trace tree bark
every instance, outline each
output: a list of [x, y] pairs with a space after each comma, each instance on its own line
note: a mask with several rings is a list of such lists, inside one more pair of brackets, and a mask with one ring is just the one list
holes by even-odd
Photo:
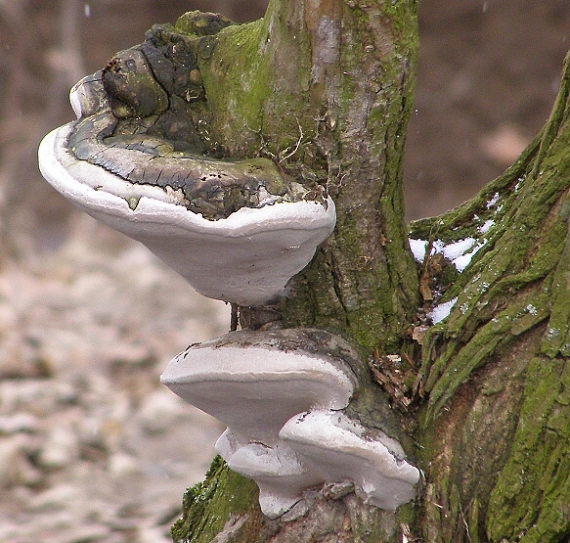
[[[359, 391], [348, 410], [366, 426], [379, 428], [401, 441], [411, 461], [425, 473], [416, 501], [391, 513], [366, 505], [353, 494], [329, 488], [308, 497], [309, 508], [295, 518], [268, 520], [259, 511], [255, 484], [230, 471], [216, 458], [205, 481], [185, 493], [183, 517], [172, 530], [176, 542], [403, 542], [564, 542], [570, 535], [570, 303], [570, 243], [568, 236], [570, 168], [569, 73], [564, 74], [560, 94], [549, 123], [516, 163], [472, 200], [444, 215], [405, 226], [401, 174], [406, 125], [412, 105], [417, 45], [416, 0], [272, 0], [264, 19], [245, 25], [232, 25], [200, 41], [199, 60], [207, 101], [207, 127], [203, 132], [213, 151], [226, 157], [270, 156], [284, 172], [313, 190], [325, 190], [334, 198], [337, 210], [337, 228], [306, 269], [293, 279], [288, 297], [279, 306], [283, 327], [316, 327], [344, 336], [360, 351], [363, 371]], [[477, 250], [461, 274], [434, 249], [462, 240]], [[432, 327], [425, 314], [435, 305], [455, 300], [450, 316]], [[407, 237], [428, 243], [427, 258], [418, 266], [410, 250]], [[194, 35], [193, 16], [186, 15], [170, 31]], [[393, 367], [387, 355], [397, 355], [403, 362]], [[263, 310], [243, 308], [245, 314]]]
[[[420, 221], [412, 225], [412, 237], [437, 238], [448, 242], [473, 236], [482, 245], [467, 269], [453, 280], [443, 299], [458, 298], [448, 319], [428, 331], [423, 342], [421, 380], [427, 401], [418, 414], [423, 428], [418, 435], [427, 481], [421, 516], [422, 535], [427, 541], [566, 542], [570, 534], [570, 370], [569, 237], [568, 233], [570, 172], [569, 136], [570, 88], [569, 60], [567, 56], [559, 94], [549, 122], [512, 167], [469, 202], [442, 217]], [[492, 219], [488, 230], [481, 226]]]

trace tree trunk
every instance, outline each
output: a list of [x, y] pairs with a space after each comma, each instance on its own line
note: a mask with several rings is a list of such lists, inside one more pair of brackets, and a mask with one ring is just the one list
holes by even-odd
[[[307, 511], [293, 520], [269, 520], [259, 512], [256, 484], [230, 471], [216, 458], [204, 483], [186, 491], [183, 517], [172, 530], [176, 542], [403, 542], [565, 542], [570, 535], [570, 305], [565, 301], [570, 289], [570, 249], [568, 237], [570, 166], [568, 112], [569, 75], [565, 74], [559, 99], [548, 125], [511, 168], [465, 205], [443, 216], [405, 226], [401, 174], [406, 125], [412, 105], [417, 43], [416, 0], [271, 0], [265, 19], [250, 24], [230, 26], [200, 42], [200, 69], [208, 102], [208, 136], [212, 149], [227, 157], [270, 156], [286, 173], [313, 190], [323, 188], [336, 200], [337, 224], [334, 234], [320, 249], [311, 264], [292, 281], [290, 292], [279, 308], [284, 327], [316, 327], [344, 336], [359, 350], [363, 369], [359, 392], [347, 410], [367, 426], [381, 429], [401, 442], [411, 462], [422, 469], [425, 477], [415, 501], [391, 513], [366, 505], [352, 493], [322, 492], [314, 496]], [[460, 241], [474, 253], [468, 266], [459, 273], [445, 258], [445, 246]], [[431, 307], [455, 301], [450, 315], [432, 327], [425, 314]], [[407, 243], [410, 238], [427, 242], [427, 258], [418, 266]], [[175, 32], [196, 32], [190, 15], [178, 21]], [[257, 309], [242, 308], [243, 322], [254, 322]], [[398, 366], [388, 354], [402, 358]]]
[[468, 268], [451, 282], [444, 299], [458, 298], [448, 319], [428, 331], [423, 342], [421, 380], [428, 401], [419, 412], [422, 429], [418, 435], [427, 482], [422, 507], [422, 535], [427, 541], [534, 542], [563, 543], [570, 537], [570, 303], [570, 240], [568, 235], [570, 171], [569, 137], [570, 85], [569, 60], [567, 56], [559, 96], [547, 125], [511, 168], [481, 191], [477, 197], [442, 217], [420, 221], [412, 225], [412, 236], [452, 241], [473, 237], [481, 248], [473, 257]]

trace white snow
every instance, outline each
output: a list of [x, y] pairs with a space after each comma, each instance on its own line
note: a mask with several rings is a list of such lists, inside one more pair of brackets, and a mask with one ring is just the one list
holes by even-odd
[[494, 226], [495, 222], [496, 221], [491, 220], [487, 220], [483, 225], [478, 228], [478, 230], [481, 234], [485, 234], [486, 233]]
[[[473, 255], [486, 243], [486, 239], [478, 243], [476, 239], [470, 237], [462, 240], [445, 245], [443, 241], [439, 240], [434, 241], [432, 245], [433, 254], [441, 253], [454, 264], [458, 272], [462, 272], [470, 262]], [[418, 262], [423, 262], [428, 242], [424, 240], [409, 239], [411, 249], [415, 259]], [[493, 221], [488, 221], [480, 228], [488, 230], [494, 223]]]
[[488, 209], [495, 206], [497, 203], [500, 197], [499, 193], [497, 192], [496, 192], [491, 199], [487, 202], [486, 207]]
[[422, 263], [425, 257], [425, 254], [428, 243], [426, 240], [409, 239], [410, 248], [416, 261]]
[[435, 306], [427, 315], [431, 320], [434, 325], [442, 321], [449, 316], [452, 309], [456, 303], [458, 298], [456, 297], [448, 301]]
[[442, 251], [437, 252], [442, 252], [445, 257], [453, 262], [457, 259], [462, 256], [474, 246], [477, 241], [473, 238], [466, 238], [466, 239], [455, 242], [443, 247]]
[[457, 271], [461, 273], [467, 267], [471, 260], [474, 255], [487, 243], [487, 239], [483, 239], [468, 253], [462, 255], [454, 260], [453, 263], [456, 267]]
[[453, 260], [453, 264], [454, 264], [458, 272], [462, 273], [465, 269], [469, 264], [474, 253], [475, 252], [471, 252], [460, 256]]

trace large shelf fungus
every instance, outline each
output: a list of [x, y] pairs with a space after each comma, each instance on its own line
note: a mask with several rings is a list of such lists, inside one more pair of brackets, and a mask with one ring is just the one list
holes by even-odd
[[335, 225], [335, 203], [321, 190], [308, 190], [282, 172], [268, 159], [222, 160], [206, 155], [207, 127], [205, 97], [196, 58], [200, 39], [190, 40], [179, 36], [176, 47], [161, 45], [156, 36], [144, 44], [117, 54], [105, 69], [83, 79], [71, 91], [70, 100], [78, 119], [55, 130], [45, 137], [39, 148], [40, 171], [53, 187], [88, 213], [109, 226], [141, 242], [185, 278], [202, 295], [246, 306], [263, 304], [281, 294], [287, 282], [310, 262], [318, 245], [329, 236]]
[[361, 360], [346, 341], [328, 332], [308, 329], [267, 329], [265, 319], [279, 304], [274, 302], [284, 291], [289, 280], [310, 262], [317, 248], [332, 232], [335, 225], [335, 205], [322, 185], [303, 186], [266, 158], [230, 160], [211, 142], [207, 96], [197, 58], [211, 53], [211, 35], [231, 23], [217, 15], [192, 13], [182, 19], [188, 34], [153, 27], [145, 43], [117, 54], [104, 69], [78, 82], [69, 95], [77, 119], [46, 135], [38, 150], [41, 173], [58, 191], [95, 218], [142, 243], [184, 277], [200, 294], [241, 305], [240, 322], [258, 331], [244, 330], [190, 347], [170, 361], [161, 381], [185, 400], [222, 421], [228, 427], [215, 446], [231, 469], [255, 480], [260, 489], [260, 507], [269, 518], [281, 517], [303, 499], [306, 491], [330, 483], [350, 481], [349, 487], [368, 503], [390, 511], [413, 498], [420, 471], [406, 462], [401, 446], [383, 432], [366, 429], [343, 412], [359, 392]]
[[279, 517], [300, 501], [305, 490], [325, 483], [349, 480], [355, 483], [356, 492], [368, 502], [384, 509], [391, 510], [414, 498], [414, 485], [419, 481], [419, 471], [405, 461], [403, 450], [395, 440], [378, 431], [370, 433], [341, 413], [355, 392], [357, 384], [357, 356], [344, 340], [326, 332], [314, 330], [290, 329], [286, 330], [234, 332], [220, 338], [192, 346], [171, 361], [161, 378], [162, 382], [185, 400], [222, 421], [228, 427], [215, 446], [231, 469], [256, 481], [260, 489], [260, 503], [263, 513], [272, 518]]

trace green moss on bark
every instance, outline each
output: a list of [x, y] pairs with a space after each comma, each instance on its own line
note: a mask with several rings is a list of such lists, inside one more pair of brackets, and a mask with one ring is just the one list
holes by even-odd
[[[569, 99], [570, 77], [567, 60], [559, 97], [548, 125], [512, 167], [471, 201], [444, 216], [415, 222], [410, 229], [414, 239], [438, 239], [448, 243], [471, 237], [481, 246], [471, 262], [445, 294], [443, 299], [458, 298], [449, 317], [429, 330], [424, 339], [420, 380], [430, 399], [420, 415], [424, 424], [420, 439], [429, 497], [424, 505], [425, 534], [429, 541], [541, 542], [562, 543], [570, 534], [570, 480], [568, 462], [568, 438], [570, 431], [567, 346], [569, 321], [568, 298], [570, 292], [569, 271], [570, 147]], [[480, 228], [491, 220], [495, 223], [489, 228]]]
[[230, 470], [218, 455], [213, 461], [204, 481], [186, 490], [183, 501], [184, 517], [176, 522], [172, 529], [172, 535], [174, 543], [210, 543], [224, 528], [233, 517], [247, 516], [246, 523], [239, 535], [246, 536], [253, 531], [260, 522], [261, 513], [257, 504], [258, 490], [254, 482], [241, 476]]
[[534, 358], [529, 365], [526, 377], [524, 395], [525, 399], [520, 412], [518, 427], [514, 437], [508, 460], [491, 495], [487, 523], [488, 533], [492, 541], [519, 541], [523, 543], [558, 543], [570, 537], [570, 457], [568, 453], [568, 446], [570, 435], [570, 407], [566, 402], [570, 388], [570, 362], [558, 359]]
[[[450, 317], [425, 333], [417, 389], [429, 399], [418, 415], [424, 424], [416, 435], [418, 458], [427, 478], [421, 507], [408, 509], [398, 517], [402, 525], [416, 524], [414, 535], [435, 542], [562, 542], [569, 536], [570, 471], [566, 445], [570, 436], [569, 390], [570, 314], [567, 302], [570, 291], [570, 243], [568, 239], [570, 173], [569, 76], [565, 75], [551, 121], [511, 168], [467, 203], [441, 217], [418, 221], [411, 226], [411, 237], [448, 243], [472, 237], [479, 248], [465, 271], [458, 273], [442, 299], [458, 298]], [[287, 3], [272, 1], [265, 20], [242, 27], [227, 27], [206, 44], [201, 64], [212, 117], [212, 144], [232, 156], [265, 154], [274, 158], [281, 168], [311, 188], [320, 186], [334, 198], [339, 216], [335, 232], [317, 253], [312, 263], [291, 282], [290, 294], [283, 304], [284, 325], [321, 327], [351, 338], [362, 354], [402, 352], [406, 348], [405, 332], [418, 305], [418, 282], [403, 223], [401, 173], [405, 125], [411, 110], [412, 84], [416, 51], [415, 2], [302, 1]], [[256, 512], [239, 508], [253, 498], [252, 491], [231, 505], [223, 497], [235, 483], [224, 469], [188, 497], [185, 521], [180, 523], [178, 535], [204, 533], [204, 542], [221, 531], [233, 515], [252, 515], [243, 529], [259, 534], [270, 525]], [[350, 408], [371, 426], [377, 425], [374, 394], [363, 394]], [[392, 517], [386, 516], [386, 542], [401, 536]], [[270, 532], [288, 540], [278, 524], [272, 524]], [[336, 503], [326, 511], [344, 511]], [[364, 541], [354, 524], [353, 536]]]
[[236, 156], [254, 156], [259, 146], [257, 135], [261, 125], [262, 105], [271, 89], [263, 83], [269, 77], [267, 56], [258, 54], [261, 43], [265, 40], [263, 20], [247, 24], [231, 26], [212, 38], [210, 49], [199, 61], [209, 108], [212, 113], [210, 129], [213, 148], [220, 147]]
[[[342, 43], [338, 67], [329, 69], [322, 82], [313, 89], [313, 101], [317, 98], [323, 113], [316, 144], [326, 158], [328, 174], [327, 188], [337, 205], [337, 225], [334, 235], [323, 248], [324, 271], [330, 278], [326, 281], [311, 268], [301, 273], [293, 283], [293, 294], [284, 306], [284, 316], [291, 326], [334, 326], [369, 351], [376, 348], [383, 352], [396, 351], [417, 303], [417, 278], [415, 265], [407, 248], [407, 238], [402, 209], [401, 165], [405, 127], [411, 108], [417, 44], [415, 30], [416, 2], [400, 2], [386, 13], [379, 7], [354, 2], [342, 7]], [[324, 309], [318, 312], [306, 311], [306, 307]], [[399, 34], [397, 28], [406, 29]]]
[[[424, 343], [422, 371], [426, 391], [430, 392], [431, 415], [436, 415], [461, 384], [467, 381], [474, 370], [484, 363], [497, 347], [515, 339], [520, 334], [546, 320], [550, 322], [543, 343], [543, 351], [554, 357], [567, 344], [569, 312], [565, 304], [569, 291], [565, 276], [568, 263], [568, 197], [566, 192], [570, 186], [570, 155], [566, 149], [564, 157], [559, 147], [552, 149], [552, 154], [545, 154], [541, 140], [535, 140], [515, 165], [471, 202], [445, 216], [412, 224], [411, 236], [417, 239], [427, 235], [447, 243], [471, 237], [480, 247], [469, 265], [445, 295], [444, 299], [458, 298], [446, 322], [429, 330]], [[482, 232], [482, 221], [492, 221], [494, 225]]]
[[[240, 26], [229, 26], [203, 41], [199, 60], [210, 116], [208, 132], [212, 148], [229, 157], [260, 155], [272, 157], [282, 170], [310, 189], [328, 193], [335, 201], [338, 219], [335, 233], [318, 251], [312, 263], [291, 282], [288, 297], [282, 302], [283, 322], [286, 327], [317, 327], [348, 337], [363, 353], [363, 392], [352, 408], [367, 412], [354, 414], [376, 428], [390, 411], [386, 403], [381, 410], [366, 399], [373, 398], [378, 390], [366, 395], [367, 387], [376, 387], [367, 376], [366, 356], [374, 351], [397, 353], [416, 309], [418, 297], [416, 266], [407, 247], [407, 232], [404, 221], [402, 186], [402, 160], [406, 124], [411, 112], [417, 48], [417, 2], [346, 2], [342, 0], [272, 0], [263, 20]], [[193, 498], [186, 506], [188, 523], [179, 525], [178, 538], [192, 529], [193, 520], [221, 507], [212, 501], [205, 510]], [[346, 530], [353, 531], [354, 541], [369, 541], [380, 528], [368, 527], [356, 517]], [[221, 526], [232, 506], [228, 506], [215, 528], [202, 524], [199, 529], [210, 535]], [[381, 513], [387, 533], [395, 533], [395, 516]], [[360, 503], [354, 506], [355, 515], [366, 514]], [[398, 434], [392, 413], [390, 435]], [[338, 506], [332, 503], [324, 508], [329, 515]], [[214, 477], [224, 481], [227, 475], [222, 471]]]

